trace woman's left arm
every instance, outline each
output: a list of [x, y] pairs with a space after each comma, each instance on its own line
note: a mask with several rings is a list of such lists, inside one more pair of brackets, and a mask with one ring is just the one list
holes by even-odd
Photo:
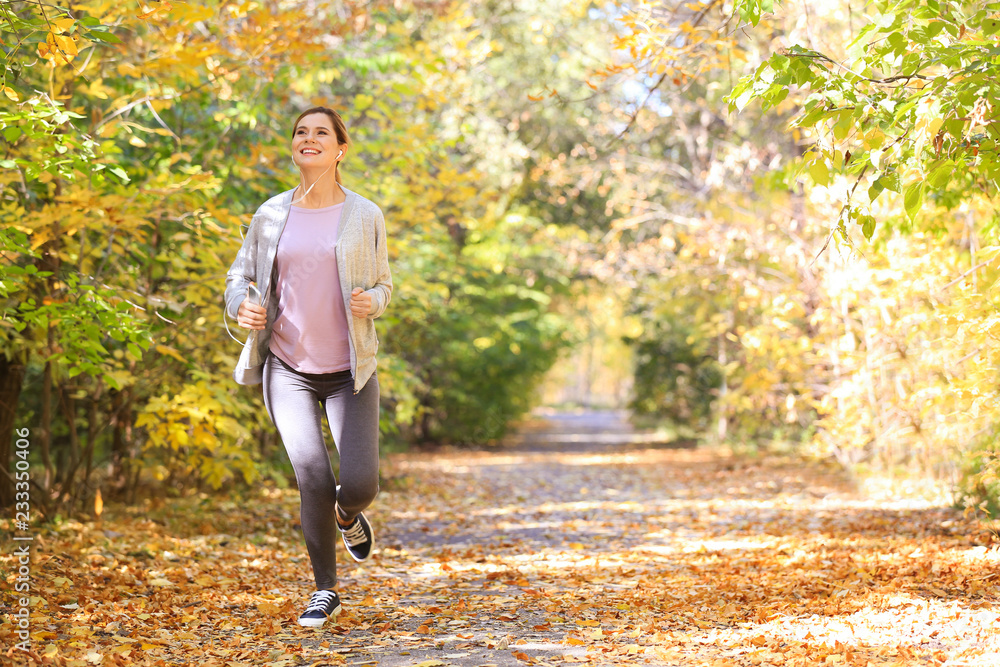
[[376, 282], [374, 286], [366, 291], [372, 298], [372, 307], [368, 317], [374, 319], [383, 314], [390, 301], [393, 287], [389, 266], [384, 217], [380, 209], [375, 222], [376, 228], [375, 258], [376, 270]]

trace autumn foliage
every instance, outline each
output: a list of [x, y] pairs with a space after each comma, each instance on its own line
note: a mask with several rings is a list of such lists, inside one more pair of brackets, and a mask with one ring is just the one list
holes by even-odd
[[[110, 510], [98, 521], [62, 521], [40, 535], [35, 566], [43, 574], [33, 615], [36, 663], [73, 666], [193, 664], [345, 665], [361, 662], [394, 665], [695, 665], [709, 667], [838, 664], [852, 667], [989, 663], [996, 650], [996, 550], [977, 526], [912, 489], [888, 501], [878, 493], [860, 493], [843, 474], [776, 457], [749, 459], [707, 451], [582, 444], [569, 451], [452, 451], [386, 457], [385, 485], [371, 512], [380, 545], [372, 561], [341, 567], [342, 614], [321, 632], [295, 624], [313, 576], [296, 528], [299, 498], [293, 490], [266, 489], [233, 500], [197, 496], [137, 511]], [[11, 633], [6, 623], [0, 631], [6, 646]]]
[[[129, 4], [89, 0], [66, 8], [0, 2], [3, 37], [0, 180], [0, 459], [10, 461], [13, 428], [30, 427], [36, 510], [45, 519], [94, 507], [97, 497], [131, 500], [267, 480], [287, 486], [291, 473], [257, 392], [238, 388], [229, 376], [240, 346], [227, 335], [220, 298], [223, 277], [255, 205], [296, 182], [287, 159], [288, 119], [300, 108], [322, 101], [343, 111], [355, 146], [344, 168], [346, 183], [379, 202], [386, 214], [397, 292], [380, 324], [383, 439], [388, 446], [495, 443], [542, 396], [546, 374], [584, 384], [583, 401], [623, 404], [682, 438], [829, 458], [855, 471], [932, 478], [957, 490], [954, 501], [985, 510], [997, 495], [996, 279], [997, 12], [987, 3], [773, 4], [769, 2], [642, 2], [602, 5], [573, 2], [234, 2]], [[0, 476], [0, 506], [12, 503], [13, 485]]]

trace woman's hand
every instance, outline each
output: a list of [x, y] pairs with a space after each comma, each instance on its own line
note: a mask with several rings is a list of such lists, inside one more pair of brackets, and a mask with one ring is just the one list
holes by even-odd
[[354, 317], [361, 318], [365, 318], [372, 312], [372, 299], [371, 295], [367, 293], [359, 287], [356, 287], [352, 290], [350, 304], [351, 310]]
[[261, 330], [265, 328], [266, 322], [266, 309], [261, 306], [255, 304], [247, 297], [241, 304], [238, 310], [237, 318], [237, 322], [239, 326], [246, 329]]

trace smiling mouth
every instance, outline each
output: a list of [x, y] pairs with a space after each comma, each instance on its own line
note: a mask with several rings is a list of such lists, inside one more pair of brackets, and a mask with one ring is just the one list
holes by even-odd
[[301, 149], [300, 154], [305, 155], [318, 155], [321, 151], [314, 149], [311, 148]]

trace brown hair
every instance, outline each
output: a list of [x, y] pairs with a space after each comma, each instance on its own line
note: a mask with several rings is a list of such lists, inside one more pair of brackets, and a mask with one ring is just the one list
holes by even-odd
[[[302, 112], [295, 121], [292, 132], [293, 139], [299, 123], [305, 116], [316, 113], [322, 113], [327, 115], [331, 119], [338, 144], [348, 144], [350, 143], [345, 123], [339, 114], [334, 110], [330, 108], [321, 106], [316, 106], [308, 109]], [[337, 183], [341, 184], [341, 178], [339, 174], [339, 160], [335, 169], [335, 178]]]

